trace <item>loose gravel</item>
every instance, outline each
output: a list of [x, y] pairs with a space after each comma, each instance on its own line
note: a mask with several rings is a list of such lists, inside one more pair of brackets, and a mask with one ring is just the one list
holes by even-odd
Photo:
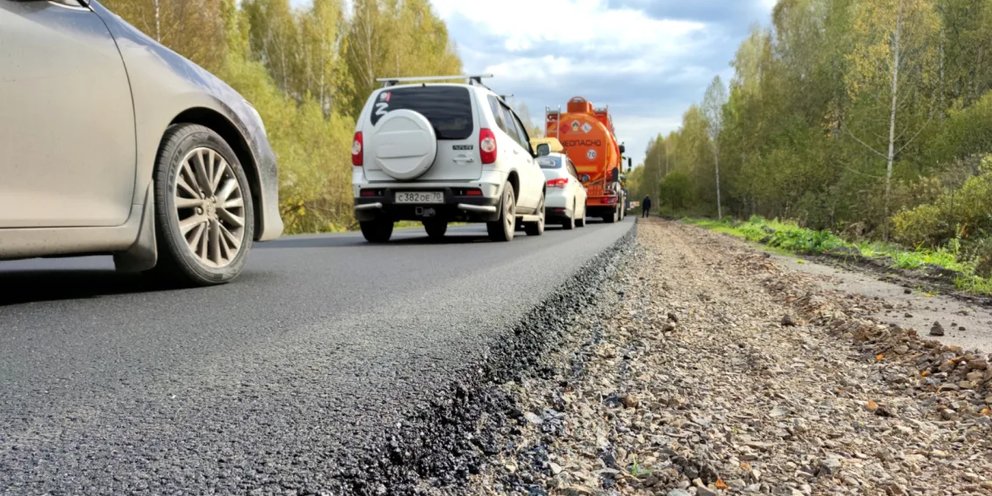
[[639, 222], [637, 246], [592, 303], [572, 318], [569, 332], [536, 368], [500, 385], [516, 412], [486, 429], [501, 448], [470, 482], [469, 492], [480, 494], [666, 494], [671, 496], [749, 493], [794, 495], [817, 494], [992, 494], [992, 372], [987, 355], [922, 339], [916, 332], [870, 319], [884, 301], [823, 289], [809, 275], [784, 268], [771, 257], [738, 240], [677, 223], [653, 220]]

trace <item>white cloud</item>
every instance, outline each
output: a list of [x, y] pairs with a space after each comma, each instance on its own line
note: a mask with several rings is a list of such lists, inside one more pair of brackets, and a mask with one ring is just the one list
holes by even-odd
[[640, 50], [675, 50], [688, 35], [705, 28], [703, 24], [691, 21], [649, 18], [640, 10], [628, 8], [610, 8], [605, 0], [504, 0], [497, 9], [489, 2], [454, 0], [434, 0], [434, 4], [441, 17], [448, 19], [458, 16], [474, 24], [489, 34], [502, 37], [503, 47], [511, 53], [536, 49], [549, 42], [574, 47], [578, 50], [597, 50], [615, 53]]
[[[541, 121], [540, 109], [562, 105], [572, 96], [584, 96], [598, 105], [610, 105], [619, 137], [625, 140], [635, 162], [642, 160], [647, 145], [654, 136], [678, 128], [682, 114], [692, 102], [699, 100], [713, 75], [729, 76], [729, 62], [740, 41], [738, 33], [746, 33], [749, 25], [757, 20], [729, 13], [721, 1], [687, 0], [670, 8], [655, 1], [629, 0], [505, 0], [497, 7], [490, 2], [458, 0], [432, 0], [436, 13], [446, 21], [468, 73], [492, 73], [497, 77], [490, 84], [497, 90], [527, 104], [537, 122]], [[755, 6], [747, 9], [768, 13], [767, 0], [746, 0]]]

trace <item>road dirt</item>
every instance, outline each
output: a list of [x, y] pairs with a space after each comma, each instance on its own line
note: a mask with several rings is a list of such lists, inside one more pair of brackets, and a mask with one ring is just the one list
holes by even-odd
[[[900, 278], [896, 281], [887, 280], [874, 273], [866, 273], [856, 267], [840, 267], [812, 262], [802, 258], [774, 255], [775, 260], [786, 268], [811, 275], [821, 289], [834, 290], [870, 298], [880, 302], [882, 306], [871, 315], [878, 321], [916, 330], [922, 335], [938, 340], [946, 344], [992, 352], [992, 307], [987, 298], [972, 297], [968, 298], [944, 294], [914, 284], [910, 278]], [[936, 322], [945, 331], [943, 336], [928, 335]]]
[[502, 385], [501, 390], [515, 399], [516, 418], [493, 436], [502, 448], [467, 485], [475, 494], [660, 494], [672, 496], [750, 493], [763, 494], [992, 494], [992, 368], [987, 354], [919, 337], [916, 332], [880, 319], [903, 303], [878, 294], [858, 294], [856, 284], [824, 284], [837, 274], [810, 273], [736, 239], [673, 222], [654, 219], [639, 222], [637, 245], [614, 277], [613, 292], [571, 319], [569, 337], [534, 370]]

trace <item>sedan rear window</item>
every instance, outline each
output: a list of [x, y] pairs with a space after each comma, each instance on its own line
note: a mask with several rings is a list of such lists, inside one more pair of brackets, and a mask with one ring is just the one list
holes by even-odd
[[562, 161], [561, 157], [551, 156], [544, 156], [546, 157], [541, 157], [537, 160], [539, 164], [542, 169], [558, 169], [562, 167]]
[[472, 106], [469, 92], [466, 88], [450, 86], [425, 86], [402, 88], [382, 91], [375, 100], [370, 118], [372, 125], [376, 125], [378, 121], [390, 111], [404, 109], [415, 111], [425, 116], [432, 125], [438, 139], [457, 140], [467, 139], [472, 136], [474, 129]]

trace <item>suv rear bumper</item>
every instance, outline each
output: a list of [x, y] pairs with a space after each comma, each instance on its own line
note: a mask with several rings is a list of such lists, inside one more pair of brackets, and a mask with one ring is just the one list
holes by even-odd
[[[499, 195], [492, 197], [465, 194], [467, 190], [478, 189], [471, 187], [424, 187], [420, 184], [415, 187], [383, 187], [371, 185], [361, 188], [360, 196], [355, 198], [355, 216], [359, 222], [383, 218], [418, 221], [434, 219], [449, 221], [476, 222], [491, 222], [499, 219]], [[396, 192], [415, 191], [422, 192], [426, 190], [443, 192], [444, 203], [427, 203], [421, 204], [395, 203]], [[370, 191], [374, 193], [364, 193]]]

